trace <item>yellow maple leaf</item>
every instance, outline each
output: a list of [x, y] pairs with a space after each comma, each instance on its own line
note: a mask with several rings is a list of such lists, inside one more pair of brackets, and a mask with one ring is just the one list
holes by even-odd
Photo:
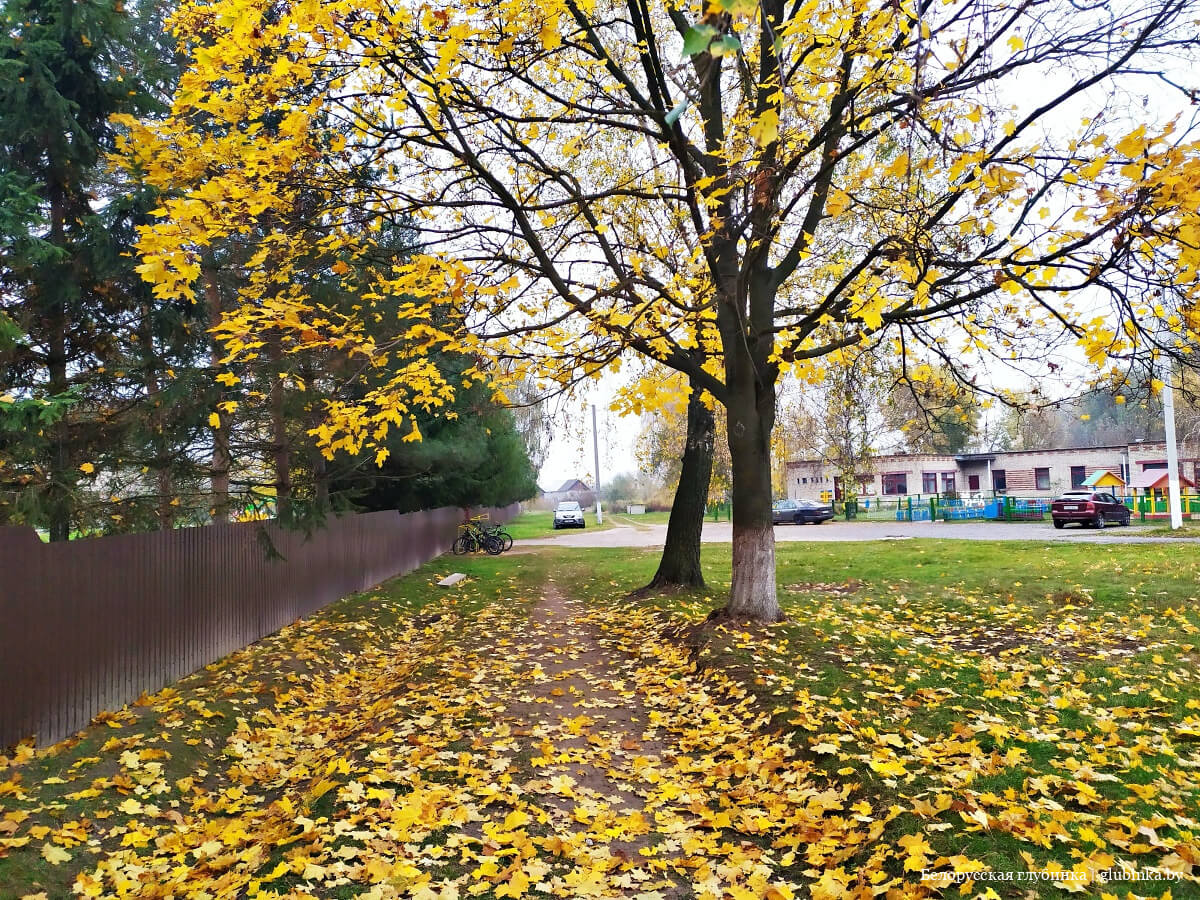
[[904, 867], [906, 871], [919, 871], [928, 867], [928, 855], [934, 851], [923, 835], [915, 834], [902, 836], [897, 842], [899, 846], [905, 850], [905, 863]]
[[1147, 144], [1145, 124], [1136, 129], [1122, 138], [1115, 146], [1116, 151], [1126, 157], [1137, 157], [1142, 155], [1145, 150]]
[[773, 108], [767, 108], [754, 122], [750, 128], [750, 135], [758, 146], [764, 147], [776, 141], [779, 133], [779, 119], [777, 111]]
[[66, 862], [72, 858], [70, 853], [63, 848], [49, 843], [44, 843], [41, 849], [41, 857], [51, 864], [56, 866]]
[[879, 774], [891, 777], [901, 777], [909, 774], [903, 763], [898, 760], [880, 760], [872, 759], [869, 764], [872, 769]]
[[557, 23], [553, 21], [547, 21], [539, 30], [538, 37], [544, 49], [548, 51], [552, 51], [562, 45], [562, 38]]
[[520, 898], [526, 894], [530, 886], [530, 880], [524, 871], [518, 869], [510, 875], [506, 883], [499, 885], [495, 891], [495, 896], [499, 898], [503, 897]]
[[847, 885], [852, 878], [841, 866], [834, 869], [826, 869], [817, 882], [813, 884], [811, 889], [813, 900], [841, 900], [841, 898], [849, 896]]
[[520, 810], [515, 810], [507, 815], [504, 821], [504, 830], [511, 831], [529, 824], [532, 820], [528, 814]]

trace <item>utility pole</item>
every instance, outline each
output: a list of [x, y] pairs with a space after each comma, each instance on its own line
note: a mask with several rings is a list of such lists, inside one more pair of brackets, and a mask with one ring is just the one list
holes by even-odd
[[593, 441], [595, 476], [595, 497], [597, 524], [603, 524], [603, 517], [600, 490], [600, 470], [598, 448], [598, 439], [596, 405], [592, 404], [591, 406], [593, 430]]
[[1173, 367], [1168, 356], [1162, 364], [1163, 404], [1168, 473], [1168, 500], [1170, 513], [1171, 529], [1178, 529], [1182, 527], [1182, 520], [1178, 458], [1175, 424], [1173, 390], [1171, 382]]

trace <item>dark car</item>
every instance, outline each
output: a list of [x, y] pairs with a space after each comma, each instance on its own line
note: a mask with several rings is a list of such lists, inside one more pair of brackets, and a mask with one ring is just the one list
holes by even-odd
[[1062, 496], [1053, 501], [1050, 509], [1054, 527], [1060, 529], [1070, 522], [1076, 522], [1083, 526], [1091, 525], [1100, 529], [1110, 524], [1129, 525], [1131, 512], [1123, 503], [1111, 494], [1101, 491], [1085, 489], [1066, 491]]
[[809, 500], [778, 500], [773, 505], [773, 524], [785, 523], [802, 524], [812, 523], [819, 524], [832, 519], [834, 515], [832, 506]]

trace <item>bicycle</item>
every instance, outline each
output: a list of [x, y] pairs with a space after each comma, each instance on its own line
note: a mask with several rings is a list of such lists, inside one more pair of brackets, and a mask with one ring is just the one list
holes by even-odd
[[491, 555], [497, 555], [512, 547], [512, 537], [499, 526], [486, 526], [479, 524], [480, 516], [459, 526], [460, 532], [452, 546], [452, 551], [456, 554], [465, 554], [482, 550]]
[[502, 543], [502, 552], [506, 551], [512, 548], [514, 540], [512, 536], [501, 526], [497, 525], [492, 525], [488, 526], [482, 526], [483, 530], [488, 534], [496, 537], [500, 539]]

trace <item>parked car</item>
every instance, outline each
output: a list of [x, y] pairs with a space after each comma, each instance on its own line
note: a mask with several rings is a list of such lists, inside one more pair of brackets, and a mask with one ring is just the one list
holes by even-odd
[[773, 524], [787, 523], [800, 524], [812, 523], [817, 524], [830, 520], [835, 516], [831, 505], [825, 504], [810, 500], [780, 500], [773, 503]]
[[562, 501], [556, 506], [553, 523], [555, 529], [567, 527], [574, 527], [585, 528], [586, 524], [583, 512], [579, 503], [574, 501]]
[[1070, 522], [1076, 522], [1083, 526], [1092, 525], [1098, 528], [1103, 528], [1110, 524], [1128, 525], [1130, 521], [1131, 511], [1119, 500], [1111, 494], [1101, 491], [1086, 489], [1078, 489], [1066, 492], [1051, 503], [1051, 516], [1055, 528], [1060, 529]]

